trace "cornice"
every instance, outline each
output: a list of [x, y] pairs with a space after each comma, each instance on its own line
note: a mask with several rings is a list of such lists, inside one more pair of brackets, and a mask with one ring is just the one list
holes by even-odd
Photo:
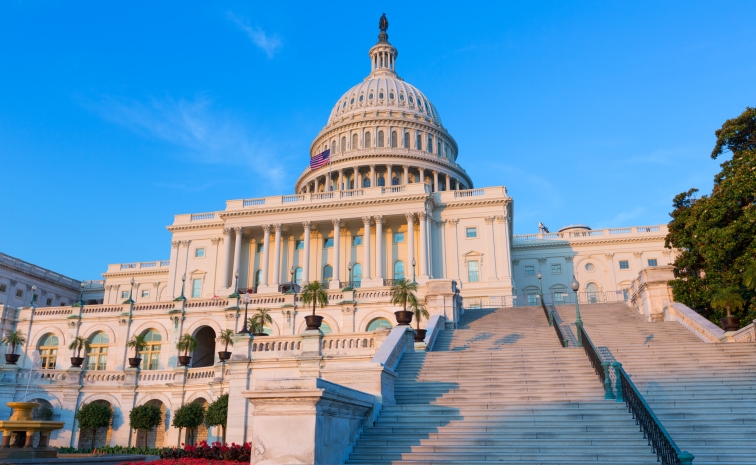
[[434, 206], [441, 208], [450, 209], [465, 207], [485, 205], [508, 205], [512, 200], [510, 196], [505, 198], [500, 198], [473, 200], [464, 200], [452, 203], [448, 203], [434, 202]]
[[[0, 267], [7, 269], [30, 278], [66, 289], [74, 291], [78, 293], [80, 289], [78, 285], [73, 286], [69, 286], [65, 284], [50, 279], [27, 271], [13, 266], [3, 262], [0, 262]], [[76, 282], [79, 283], [72, 278], [68, 278]]]
[[[180, 226], [172, 225], [166, 226], [166, 229], [172, 232], [178, 231], [197, 230], [211, 229], [222, 228], [225, 224], [220, 222], [216, 222], [214, 223], [201, 223], [185, 225], [178, 225]], [[220, 212], [216, 212], [216, 215], [220, 216]]]
[[101, 275], [106, 278], [112, 278], [122, 276], [136, 276], [157, 275], [168, 274], [170, 270], [163, 268], [153, 270], [137, 271], [123, 270], [125, 271], [106, 272]]
[[654, 242], [665, 239], [666, 235], [661, 235], [657, 236], [648, 236], [630, 237], [622, 238], [618, 237], [609, 239], [597, 239], [582, 241], [557, 240], [551, 241], [546, 241], [535, 243], [519, 243], [513, 244], [512, 249], [554, 248], [567, 246], [576, 247], [586, 245], [612, 244], [625, 243]]

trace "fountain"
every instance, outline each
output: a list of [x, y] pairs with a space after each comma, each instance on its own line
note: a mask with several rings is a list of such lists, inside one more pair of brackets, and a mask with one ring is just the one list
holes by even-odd
[[[0, 448], [0, 460], [10, 458], [20, 459], [29, 458], [57, 458], [57, 449], [48, 446], [49, 437], [52, 430], [64, 428], [64, 422], [44, 421], [32, 419], [32, 410], [40, 406], [38, 402], [9, 402], [5, 404], [13, 410], [10, 420], [0, 421], [0, 430], [2, 434], [2, 448]], [[40, 439], [37, 447], [32, 447], [35, 432], [40, 432]], [[11, 444], [12, 439], [16, 440]]]

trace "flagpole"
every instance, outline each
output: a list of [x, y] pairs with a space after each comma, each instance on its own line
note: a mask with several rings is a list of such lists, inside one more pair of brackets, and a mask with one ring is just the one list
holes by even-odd
[[331, 161], [330, 152], [329, 155], [329, 168], [328, 185], [329, 190], [331, 186], [331, 180], [332, 182], [331, 175]]

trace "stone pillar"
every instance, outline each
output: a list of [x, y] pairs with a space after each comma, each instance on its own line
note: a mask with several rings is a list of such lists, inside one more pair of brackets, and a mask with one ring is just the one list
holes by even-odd
[[370, 280], [372, 276], [371, 269], [371, 252], [370, 239], [371, 217], [369, 216], [362, 217], [364, 226], [363, 239], [363, 250], [364, 254], [363, 263], [363, 280]]
[[373, 164], [371, 165], [370, 166], [370, 186], [372, 187], [376, 187], [376, 174], [375, 165]]
[[249, 388], [250, 356], [250, 348], [252, 337], [246, 334], [235, 334], [233, 338], [233, 346], [228, 348], [232, 351], [232, 358], [227, 362], [228, 372], [228, 382], [229, 404], [235, 408], [229, 408], [227, 419], [227, 442], [240, 444], [252, 440], [247, 434], [249, 420], [251, 416], [249, 410], [250, 405], [243, 401], [242, 392]]
[[273, 277], [272, 284], [278, 286], [280, 283], [281, 249], [281, 244], [282, 224], [274, 224], [275, 232], [274, 258], [273, 269]]
[[447, 175], [445, 175], [446, 187], [446, 191], [450, 191], [451, 190], [450, 183], [450, 177], [447, 173]]
[[[225, 245], [225, 251], [223, 263], [222, 276], [221, 287], [230, 287], [229, 279], [230, 275], [229, 271], [231, 267], [231, 238], [232, 228], [224, 228], [223, 233]], [[216, 292], [215, 288], [213, 291]], [[159, 296], [156, 297], [159, 299]]]
[[383, 236], [382, 227], [383, 215], [376, 215], [372, 218], [374, 218], [376, 226], [376, 243], [375, 247], [376, 267], [376, 279], [383, 280], [384, 276], [384, 272], [383, 267], [384, 263], [382, 250], [383, 248]]
[[415, 279], [415, 269], [412, 265], [412, 261], [415, 259], [414, 234], [414, 223], [415, 213], [406, 212], [405, 215], [407, 222], [408, 227], [407, 230], [407, 246], [408, 250], [407, 261], [405, 269], [405, 279], [408, 279], [408, 272], [413, 274], [412, 278]]
[[403, 178], [403, 184], [409, 184], [409, 176], [408, 178], [409, 172], [409, 166], [407, 165], [403, 165], [403, 171], [404, 169]]
[[332, 280], [329, 286], [330, 289], [340, 289], [340, 237], [341, 219], [332, 219], [333, 224], [334, 228], [334, 262], [333, 269], [334, 275]]
[[391, 164], [387, 165], [386, 178], [386, 186], [391, 186], [392, 184], [392, 177], [393, 179], [392, 171], [393, 165], [389, 165]]
[[338, 185], [336, 190], [343, 190], [343, 169], [339, 169], [338, 172]]
[[439, 190], [439, 186], [438, 182], [439, 180], [437, 171], [433, 170], [432, 172], [433, 176], [433, 192], [438, 192]]
[[235, 236], [234, 257], [233, 273], [240, 272], [241, 264], [241, 248], [243, 231], [243, 227], [234, 227]]
[[418, 217], [420, 225], [420, 246], [419, 261], [420, 279], [428, 279], [428, 274], [427, 265], [428, 257], [427, 250], [428, 252], [427, 233], [427, 212], [423, 211], [418, 213]]
[[459, 247], [459, 238], [457, 228], [459, 220], [457, 219], [448, 219], [447, 224], [451, 232], [451, 239], [447, 245], [450, 249], [447, 254], [447, 264], [450, 269], [449, 276], [456, 280], [459, 286], [462, 287], [462, 284], [460, 276], [459, 264], [460, 260]]
[[262, 226], [264, 233], [263, 249], [262, 266], [262, 274], [260, 286], [261, 285], [267, 286], [269, 282], [269, 261], [270, 239], [270, 231], [271, 225], [266, 224]]
[[311, 221], [305, 221], [301, 224], [303, 224], [304, 230], [304, 234], [303, 238], [304, 242], [303, 259], [303, 265], [302, 283], [303, 285], [309, 282], [310, 262], [310, 247], [311, 225]]
[[355, 167], [354, 169], [355, 177], [355, 188], [358, 189], [363, 187], [363, 176], [359, 169], [359, 167]]
[[314, 180], [314, 193], [318, 193], [319, 183], [319, 179], [317, 176]]
[[420, 183], [425, 183], [425, 172], [424, 168], [418, 168], [419, 170]]
[[496, 262], [497, 256], [495, 246], [494, 231], [494, 217], [485, 216], [484, 220], [486, 227], [485, 233], [487, 253], [489, 258], [486, 261], [485, 259], [488, 277], [488, 281], [498, 281], [498, 278]]

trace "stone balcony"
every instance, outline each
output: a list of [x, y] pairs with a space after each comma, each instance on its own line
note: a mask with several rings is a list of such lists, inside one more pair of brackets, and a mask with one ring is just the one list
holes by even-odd
[[656, 225], [652, 226], [637, 226], [622, 228], [611, 228], [592, 230], [571, 230], [558, 233], [546, 233], [534, 234], [514, 235], [514, 241], [515, 245], [519, 243], [542, 242], [554, 242], [558, 241], [569, 242], [575, 242], [612, 239], [617, 238], [627, 239], [635, 237], [645, 237], [666, 236], [668, 232], [667, 225]]

